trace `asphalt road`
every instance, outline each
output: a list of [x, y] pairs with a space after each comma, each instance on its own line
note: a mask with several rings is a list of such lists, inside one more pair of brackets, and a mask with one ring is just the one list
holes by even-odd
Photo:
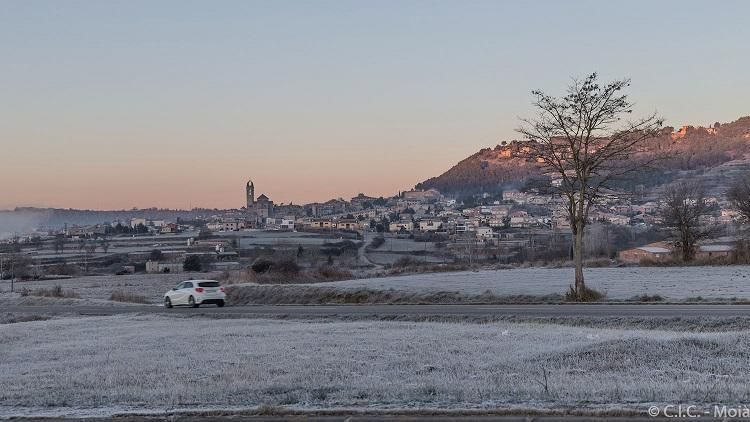
[[698, 317], [702, 316], [725, 317], [750, 316], [750, 305], [680, 304], [668, 305], [660, 304], [571, 304], [463, 305], [459, 304], [391, 305], [257, 305], [216, 307], [212, 305], [206, 305], [199, 308], [176, 307], [170, 310], [158, 305], [106, 306], [89, 305], [77, 306], [55, 305], [1, 306], [0, 312], [24, 313], [96, 315], [112, 315], [133, 313], [195, 315], [211, 315], [222, 314], [238, 317], [288, 316], [303, 317], [365, 317], [369, 316], [388, 317], [406, 316], [411, 317], [447, 316], [466, 317], [516, 316], [537, 317]]
[[[441, 416], [429, 415], [425, 416], [403, 415], [391, 415], [385, 416], [369, 415], [349, 415], [331, 416], [309, 415], [263, 416], [230, 416], [178, 416], [173, 419], [182, 422], [265, 422], [292, 421], [341, 422], [424, 422], [428, 421], [443, 422], [471, 422], [475, 421], [488, 422], [644, 422], [664, 420], [671, 420], [662, 418], [631, 416], [600, 416], [596, 417], [571, 415], [565, 416], [493, 416], [478, 415], [466, 416]], [[111, 418], [103, 418], [85, 419], [86, 422], [106, 422], [110, 421], [127, 422], [154, 422], [168, 420], [172, 417], [158, 416], [119, 416]], [[32, 422], [59, 422], [77, 421], [81, 419], [49, 418], [14, 418], [13, 421]], [[721, 419], [702, 417], [700, 421], [720, 421]], [[732, 420], [746, 420], [737, 418]]]

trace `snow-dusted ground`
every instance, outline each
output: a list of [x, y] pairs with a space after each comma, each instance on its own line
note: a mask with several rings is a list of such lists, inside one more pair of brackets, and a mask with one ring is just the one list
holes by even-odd
[[[435, 244], [432, 242], [419, 242], [409, 239], [401, 239], [394, 237], [388, 236], [384, 238], [386, 242], [375, 251], [388, 252], [408, 252], [431, 251], [435, 251]], [[371, 240], [372, 236], [368, 237], [368, 241]]]
[[326, 243], [335, 242], [343, 240], [339, 238], [327, 236], [322, 233], [296, 232], [251, 230], [253, 231], [231, 232], [226, 236], [237, 236], [240, 240], [242, 247], [246, 248], [256, 246], [267, 246], [271, 247], [276, 246], [292, 247], [296, 248], [298, 245], [309, 246], [321, 246]]
[[[641, 294], [660, 295], [668, 299], [705, 298], [750, 298], [750, 266], [714, 266], [710, 267], [643, 267], [591, 268], [584, 271], [587, 285], [606, 293], [608, 299], [628, 299]], [[405, 290], [411, 293], [459, 292], [469, 295], [480, 294], [489, 291], [497, 295], [544, 295], [564, 292], [573, 280], [573, 268], [525, 268], [518, 269], [470, 272], [440, 273], [428, 273], [404, 276], [351, 280], [316, 284], [316, 287], [333, 287], [351, 289], [362, 288], [400, 291]]]
[[430, 255], [422, 255], [418, 256], [401, 254], [398, 253], [382, 252], [378, 250], [374, 252], [372, 251], [366, 253], [369, 260], [377, 264], [382, 265], [388, 264], [391, 265], [400, 259], [406, 257], [411, 258], [416, 261], [425, 262], [433, 264], [440, 263], [444, 263], [450, 260], [438, 256]]
[[[510, 323], [468, 324], [396, 322], [302, 322], [298, 321], [185, 319], [160, 316], [119, 316], [25, 322], [0, 326], [0, 417], [23, 414], [100, 415], [128, 409], [161, 412], [179, 408], [252, 407], [262, 403], [303, 408], [369, 407], [382, 408], [492, 408], [516, 406], [542, 408], [573, 406], [580, 408], [629, 408], [644, 411], [650, 403], [747, 403], [750, 399], [748, 363], [750, 356], [750, 332], [704, 333], [600, 329]], [[543, 386], [546, 371], [548, 392]]]

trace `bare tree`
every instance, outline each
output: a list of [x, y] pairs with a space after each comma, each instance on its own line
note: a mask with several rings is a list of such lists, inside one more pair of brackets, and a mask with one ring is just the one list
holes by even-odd
[[746, 221], [750, 221], [750, 174], [745, 174], [734, 181], [727, 194], [727, 196], [733, 206], [741, 215]]
[[64, 235], [62, 234], [57, 234], [54, 239], [53, 242], [55, 253], [64, 253], [65, 243], [66, 245], [66, 239]]
[[517, 130], [529, 141], [525, 149], [529, 158], [537, 160], [546, 171], [554, 173], [561, 181], [557, 191], [566, 201], [566, 209], [574, 238], [573, 253], [575, 268], [575, 284], [571, 288], [570, 296], [575, 300], [585, 300], [595, 293], [585, 287], [583, 269], [584, 231], [591, 208], [597, 203], [606, 187], [619, 178], [651, 162], [654, 156], [634, 158], [646, 141], [656, 136], [661, 128], [663, 121], [654, 114], [635, 120], [625, 120], [626, 116], [632, 113], [632, 104], [622, 91], [631, 84], [629, 79], [618, 80], [599, 86], [597, 74], [593, 73], [582, 80], [574, 80], [564, 97], [554, 97], [537, 90], [532, 92], [538, 115], [532, 119], [522, 119], [522, 127]]
[[111, 244], [110, 240], [106, 237], [103, 237], [100, 241], [100, 245], [102, 250], [105, 254], [107, 253], [111, 245]]
[[688, 182], [680, 182], [670, 186], [665, 190], [664, 203], [660, 210], [664, 225], [672, 229], [680, 242], [681, 257], [684, 262], [692, 261], [695, 255], [697, 241], [708, 236], [712, 233], [711, 228], [702, 226], [699, 219], [708, 213], [708, 207], [705, 197], [705, 191], [702, 185]]
[[21, 253], [12, 253], [3, 257], [4, 265], [4, 273], [12, 279], [23, 279], [29, 277], [31, 273], [31, 260], [28, 256]]
[[85, 265], [85, 272], [88, 273], [89, 269], [89, 260], [95, 253], [97, 246], [97, 245], [94, 241], [90, 241], [88, 242], [84, 242], [84, 246], [83, 249], [85, 253], [84, 255]]

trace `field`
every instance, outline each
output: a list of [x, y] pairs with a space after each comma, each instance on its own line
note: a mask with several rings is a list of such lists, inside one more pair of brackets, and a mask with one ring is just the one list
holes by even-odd
[[[588, 285], [605, 293], [608, 299], [620, 300], [629, 299], [643, 294], [658, 295], [670, 300], [681, 300], [700, 297], [706, 299], [750, 299], [750, 266], [698, 267], [639, 267], [593, 268], [584, 271]], [[522, 268], [520, 269], [446, 273], [428, 273], [404, 276], [363, 279], [315, 284], [318, 287], [329, 287], [352, 290], [360, 289], [383, 290], [413, 294], [427, 294], [445, 292], [457, 292], [463, 295], [471, 296], [489, 293], [496, 296], [534, 295], [541, 296], [565, 293], [573, 278], [573, 268]]]
[[24, 322], [0, 326], [0, 385], [4, 385], [0, 403], [0, 416], [25, 415], [103, 415], [131, 411], [165, 412], [195, 408], [251, 408], [263, 404], [305, 409], [324, 408], [469, 408], [473, 409], [522, 408], [558, 409], [573, 406], [589, 409], [630, 409], [643, 412], [649, 403], [742, 403], [750, 400], [750, 375], [745, 369], [750, 353], [750, 332], [696, 333], [589, 328], [509, 323], [472, 324], [393, 322], [312, 322], [260, 320], [219, 320], [150, 316], [121, 316]]
[[[530, 297], [550, 298], [565, 292], [572, 278], [572, 268], [525, 268], [519, 269], [470, 272], [431, 273], [306, 284], [277, 286], [246, 284], [232, 289], [255, 289], [259, 292], [248, 295], [240, 303], [315, 303], [326, 298], [357, 292], [364, 292], [376, 302], [389, 301], [388, 297], [400, 302], [416, 302], [491, 301], [505, 298]], [[718, 266], [714, 267], [678, 267], [658, 268], [652, 267], [592, 268], [585, 271], [589, 285], [606, 293], [606, 298], [612, 300], [626, 300], [642, 295], [659, 295], [666, 300], [679, 301], [690, 299], [750, 299], [750, 266]], [[113, 291], [121, 291], [145, 297], [151, 303], [161, 303], [162, 294], [181, 280], [219, 277], [220, 273], [184, 273], [180, 274], [143, 274], [81, 277], [59, 280], [24, 281], [16, 284], [16, 291], [50, 288], [58, 285], [77, 294], [81, 299], [58, 299], [73, 304], [83, 301], [96, 302], [108, 301]], [[9, 283], [5, 282], [0, 288], [0, 303], [32, 303], [41, 299], [28, 297], [19, 302], [19, 295], [8, 293]]]

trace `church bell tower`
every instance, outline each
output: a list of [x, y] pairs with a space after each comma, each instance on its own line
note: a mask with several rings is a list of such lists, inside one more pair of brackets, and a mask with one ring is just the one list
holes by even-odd
[[250, 209], [255, 205], [254, 186], [252, 180], [249, 180], [246, 185], [246, 209]]

